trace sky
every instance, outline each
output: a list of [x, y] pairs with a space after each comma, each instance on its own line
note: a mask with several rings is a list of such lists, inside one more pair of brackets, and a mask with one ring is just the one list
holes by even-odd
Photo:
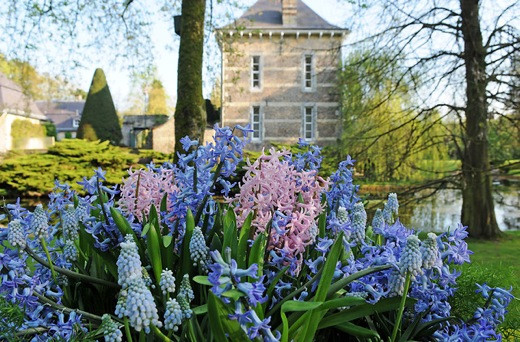
[[[169, 30], [165, 23], [159, 22], [153, 29], [153, 39], [156, 47], [153, 52], [159, 78], [163, 82], [167, 95], [171, 98], [175, 98], [177, 72], [179, 37]], [[93, 73], [96, 67], [102, 67], [106, 75], [116, 107], [120, 110], [128, 108], [131, 104], [128, 100], [128, 96], [132, 88], [129, 76], [128, 70], [112, 64], [102, 58], [98, 58], [76, 70], [70, 76], [75, 84], [87, 91], [91, 81]], [[345, 0], [305, 0], [308, 6], [330, 23], [339, 26], [345, 27], [345, 19], [349, 6]], [[205, 56], [205, 62], [214, 65], [219, 63], [218, 51], [214, 42], [209, 41], [208, 45], [213, 57]], [[204, 95], [208, 98], [211, 91], [213, 77], [205, 71]], [[241, 1], [244, 7], [253, 5], [256, 0]], [[235, 18], [239, 17], [244, 10], [239, 9], [233, 12]], [[39, 65], [40, 69], [46, 69], [50, 66]], [[168, 44], [172, 48], [165, 48]]]

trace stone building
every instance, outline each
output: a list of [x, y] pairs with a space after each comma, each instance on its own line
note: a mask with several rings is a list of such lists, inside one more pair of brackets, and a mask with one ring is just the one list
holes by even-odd
[[322, 145], [336, 142], [341, 132], [339, 109], [340, 100], [337, 82], [338, 71], [341, 64], [341, 45], [348, 31], [328, 23], [300, 0], [259, 0], [232, 24], [216, 30], [222, 57], [222, 107], [221, 120], [223, 126], [230, 126], [250, 124], [253, 130], [252, 142], [257, 148], [272, 142], [283, 143], [295, 143], [301, 137], [308, 141]]
[[76, 134], [78, 129], [85, 102], [84, 100], [72, 101], [53, 100], [51, 101], [36, 101], [36, 104], [40, 110], [56, 127], [57, 139], [59, 141], [65, 138], [76, 138]]

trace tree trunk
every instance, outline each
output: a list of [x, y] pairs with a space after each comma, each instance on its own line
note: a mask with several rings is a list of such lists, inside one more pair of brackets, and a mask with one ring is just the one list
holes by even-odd
[[460, 0], [461, 7], [462, 27], [464, 42], [464, 57], [466, 73], [466, 92], [467, 100], [466, 107], [465, 148], [462, 162], [463, 188], [462, 223], [467, 226], [470, 236], [476, 238], [491, 239], [497, 237], [501, 234], [497, 224], [492, 195], [490, 166], [488, 152], [487, 132], [488, 106], [486, 95], [487, 80], [485, 59], [486, 51], [483, 45], [479, 17], [479, 0]]
[[177, 101], [175, 115], [175, 152], [184, 152], [180, 143], [181, 138], [188, 136], [192, 139], [198, 139], [202, 144], [206, 122], [206, 115], [202, 93], [202, 78], [203, 56], [204, 30], [204, 18], [205, 14], [206, 0], [182, 0], [181, 33], [178, 66]]

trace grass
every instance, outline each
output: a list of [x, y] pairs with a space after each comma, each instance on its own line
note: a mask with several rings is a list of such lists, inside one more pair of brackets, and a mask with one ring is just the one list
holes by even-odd
[[454, 313], [463, 317], [467, 317], [472, 315], [476, 307], [482, 305], [482, 298], [474, 292], [476, 288], [475, 283], [486, 283], [490, 286], [496, 286], [508, 289], [512, 286], [515, 297], [508, 308], [508, 312], [504, 324], [500, 327], [506, 341], [520, 341], [520, 236], [520, 231], [508, 232], [502, 239], [495, 241], [486, 241], [468, 240], [469, 247], [474, 253], [471, 257], [471, 263], [461, 266], [462, 275], [458, 279], [458, 289], [454, 298], [451, 303], [453, 308]]

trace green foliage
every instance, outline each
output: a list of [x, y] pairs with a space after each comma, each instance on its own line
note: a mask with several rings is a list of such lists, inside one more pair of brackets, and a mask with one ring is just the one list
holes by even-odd
[[447, 159], [448, 146], [440, 119], [440, 114], [436, 112], [419, 113], [407, 108], [414, 108], [409, 93], [409, 87], [418, 82], [415, 76], [403, 73], [399, 65], [385, 53], [374, 55], [370, 52], [356, 51], [349, 56], [341, 76], [343, 115], [343, 133], [339, 149], [342, 159], [349, 153], [354, 159], [366, 161], [357, 165], [357, 171], [363, 174], [365, 179], [384, 181], [407, 180], [413, 177], [417, 170], [431, 173], [428, 178], [435, 178], [439, 170], [434, 168], [425, 170], [421, 168], [423, 161], [428, 160], [435, 161]]
[[20, 145], [24, 139], [36, 137], [46, 137], [45, 131], [45, 127], [39, 124], [32, 123], [31, 121], [22, 119], [15, 119], [12, 124], [11, 129], [11, 134], [13, 145], [15, 149], [20, 147]]
[[520, 158], [520, 141], [518, 138], [520, 135], [520, 127], [517, 123], [520, 119], [520, 113], [515, 116], [507, 117], [501, 117], [497, 119], [491, 120], [489, 122], [488, 138], [490, 151], [489, 152], [490, 159], [492, 163], [503, 162], [507, 160]]
[[[471, 264], [466, 264], [459, 269], [462, 273], [457, 280], [458, 288], [453, 298], [450, 302], [453, 309], [453, 314], [464, 318], [471, 317], [478, 306], [482, 304], [482, 297], [475, 293], [476, 288], [475, 283], [486, 283], [490, 286], [496, 286], [508, 289], [513, 286], [513, 294], [516, 298], [520, 298], [520, 270], [517, 266], [520, 255], [520, 232], [508, 232], [503, 240], [489, 241], [469, 241], [469, 247], [475, 254], [471, 256]], [[500, 329], [504, 336], [505, 341], [509, 340], [514, 341], [520, 338], [520, 331], [516, 329], [520, 326], [520, 300], [514, 299], [508, 308], [509, 313], [506, 318]], [[510, 339], [506, 339], [509, 335]]]
[[0, 317], [3, 319], [0, 319], [0, 340], [4, 340], [9, 341], [18, 340], [16, 341], [23, 340], [15, 335], [21, 330], [21, 327], [24, 322], [24, 315], [21, 309], [17, 304], [6, 301], [4, 297], [0, 297]]
[[51, 137], [57, 138], [57, 134], [56, 127], [52, 122], [48, 121], [44, 123], [45, 132], [46, 136]]
[[168, 114], [167, 101], [167, 97], [162, 82], [156, 79], [152, 83], [148, 92], [148, 101], [147, 105], [146, 114]]
[[[98, 68], [95, 72], [93, 78], [85, 104], [77, 135], [79, 139], [109, 141], [116, 146], [121, 141], [122, 135], [119, 121], [108, 85], [103, 70]], [[95, 131], [95, 136], [91, 133]]]
[[42, 196], [50, 192], [53, 187], [54, 179], [69, 183], [75, 190], [80, 190], [80, 186], [76, 182], [81, 181], [83, 175], [92, 173], [93, 168], [101, 167], [107, 171], [107, 180], [109, 184], [120, 183], [121, 179], [127, 174], [127, 170], [130, 166], [140, 163], [146, 164], [151, 161], [158, 163], [168, 160], [167, 155], [153, 151], [145, 151], [138, 154], [132, 153], [127, 149], [112, 146], [107, 142], [96, 141], [92, 142], [78, 139], [65, 139], [49, 149], [47, 153], [41, 154], [12, 154], [0, 163], [0, 188], [5, 191], [2, 195], [11, 197], [18, 196], [26, 197], [35, 196]]

